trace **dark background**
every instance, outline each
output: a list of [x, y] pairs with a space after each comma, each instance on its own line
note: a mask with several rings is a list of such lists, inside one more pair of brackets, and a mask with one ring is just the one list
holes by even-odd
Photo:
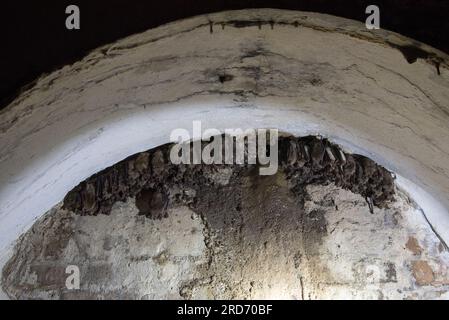
[[[276, 8], [320, 12], [358, 20], [364, 22], [366, 18], [365, 9], [368, 4], [375, 4], [380, 7], [381, 19], [381, 27], [397, 32], [433, 46], [449, 53], [449, 0], [270, 0], [166, 0], [162, 1], [152, 0], [46, 0], [10, 1], [0, 1], [0, 109], [8, 104], [18, 93], [20, 88], [33, 80], [43, 73], [49, 72], [61, 66], [78, 60], [92, 49], [132, 34], [178, 19], [205, 13], [244, 8]], [[81, 18], [81, 30], [67, 30], [65, 26], [65, 9], [70, 3], [80, 6]]]

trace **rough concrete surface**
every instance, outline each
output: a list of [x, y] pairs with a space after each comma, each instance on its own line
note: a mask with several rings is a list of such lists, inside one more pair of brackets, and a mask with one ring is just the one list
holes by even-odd
[[[339, 182], [332, 171], [317, 168], [331, 168], [339, 160], [311, 157], [307, 162], [298, 152], [293, 161], [292, 155], [299, 145], [308, 145], [312, 151], [317, 144], [326, 144], [336, 156], [340, 149], [324, 140], [309, 137], [305, 139], [289, 138], [281, 141], [281, 170], [274, 176], [259, 176], [255, 165], [213, 165], [181, 166], [175, 174], [174, 168], [162, 160], [167, 150], [166, 146], [131, 157], [83, 182], [66, 197], [66, 202], [52, 209], [21, 237], [14, 254], [3, 270], [4, 289], [11, 298], [28, 299], [265, 299], [361, 299], [435, 299], [449, 298], [449, 251], [427, 222], [421, 210], [401, 190], [387, 191], [388, 199], [372, 207], [364, 194], [367, 189], [353, 188], [357, 194], [350, 191], [352, 185]], [[394, 190], [392, 179], [384, 179], [387, 172], [367, 158], [346, 154], [344, 158], [346, 166], [351, 159], [360, 159], [350, 166], [359, 178], [376, 171], [381, 173], [366, 180], [368, 185], [384, 186], [383, 190]], [[82, 273], [80, 290], [68, 290], [65, 286], [67, 265], [77, 265]], [[126, 176], [116, 173], [125, 167], [130, 169]], [[106, 180], [110, 188], [105, 202], [104, 194]]]
[[[385, 30], [367, 31], [364, 24], [327, 15], [281, 10], [262, 9], [215, 13], [179, 21], [126, 38], [97, 49], [80, 61], [42, 77], [0, 113], [0, 267], [11, 258], [16, 240], [31, 227], [36, 220], [56, 205], [81, 182], [130, 156], [169, 143], [171, 131], [180, 128], [191, 130], [193, 121], [201, 121], [203, 128], [214, 128], [222, 132], [228, 128], [275, 128], [296, 136], [320, 135], [339, 145], [348, 153], [366, 156], [397, 175], [396, 184], [403, 187], [424, 212], [432, 227], [445, 241], [449, 241], [449, 139], [449, 87], [448, 56], [425, 45]], [[136, 198], [136, 207], [145, 218], [169, 219], [168, 207], [174, 204], [168, 190], [150, 187], [114, 195], [114, 199], [102, 198], [104, 204], [113, 199], [111, 206]], [[345, 180], [327, 181], [367, 199], [372, 210], [375, 200], [382, 210], [390, 192], [362, 184], [371, 175], [363, 175], [347, 187]], [[438, 282], [438, 268], [423, 256], [413, 263], [414, 273], [422, 284]], [[426, 254], [428, 247], [417, 238], [406, 242], [414, 251]], [[83, 198], [85, 214], [90, 214], [98, 203], [93, 196]], [[177, 201], [193, 210], [192, 194], [182, 194]], [[305, 194], [303, 181], [296, 180], [300, 188], [292, 189], [296, 200]], [[378, 171], [373, 171], [374, 182], [382, 181]], [[320, 173], [338, 173], [338, 167], [330, 168]], [[285, 170], [288, 181], [295, 181], [294, 175]], [[227, 174], [219, 174], [221, 184], [226, 183]], [[89, 186], [85, 195], [91, 196], [95, 186]]]

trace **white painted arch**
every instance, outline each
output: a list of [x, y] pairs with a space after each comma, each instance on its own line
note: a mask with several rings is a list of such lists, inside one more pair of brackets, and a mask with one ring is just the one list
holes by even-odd
[[[400, 176], [399, 183], [407, 189], [422, 208], [438, 233], [448, 242], [449, 235], [449, 74], [446, 54], [387, 31], [367, 31], [362, 23], [320, 14], [264, 9], [227, 12], [197, 17], [169, 24], [122, 40], [94, 51], [81, 61], [39, 79], [33, 88], [25, 92], [0, 114], [0, 267], [5, 263], [13, 243], [37, 218], [63, 199], [66, 193], [82, 180], [130, 155], [168, 142], [171, 131], [176, 128], [191, 128], [193, 120], [201, 120], [204, 128], [276, 128], [295, 135], [320, 134], [341, 145], [348, 150], [368, 156]], [[398, 45], [414, 44], [429, 52], [441, 62], [440, 76], [432, 62], [421, 60], [409, 65], [401, 52], [386, 42]]]

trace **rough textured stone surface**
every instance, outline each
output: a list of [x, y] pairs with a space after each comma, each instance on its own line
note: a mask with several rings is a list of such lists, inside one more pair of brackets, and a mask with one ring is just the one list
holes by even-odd
[[171, 131], [177, 128], [191, 129], [192, 120], [200, 120], [205, 128], [218, 128], [222, 133], [225, 128], [275, 128], [296, 136], [321, 135], [338, 144], [347, 152], [367, 156], [397, 175], [397, 183], [404, 187], [424, 211], [433, 228], [447, 241], [449, 237], [449, 140], [443, 138], [449, 136], [449, 78], [447, 56], [429, 47], [385, 30], [367, 31], [362, 23], [325, 15], [277, 10], [245, 10], [206, 15], [172, 23], [119, 41], [95, 50], [81, 61], [44, 76], [0, 113], [0, 265], [4, 265], [11, 255], [14, 242], [39, 217], [60, 202], [69, 191], [90, 176], [134, 154], [168, 143]]
[[[281, 169], [273, 176], [260, 176], [256, 165], [172, 165], [167, 159], [169, 145], [135, 155], [89, 178], [68, 194], [63, 205], [55, 207], [36, 223], [20, 240], [11, 259], [2, 272], [4, 288], [11, 298], [94, 299], [257, 299], [272, 298], [295, 299], [412, 299], [449, 298], [449, 250], [427, 223], [421, 211], [401, 191], [396, 192], [391, 174], [367, 158], [340, 152], [340, 148], [323, 139], [283, 137], [280, 142]], [[67, 290], [65, 268], [69, 265], [79, 266], [81, 273], [81, 289]], [[368, 197], [374, 198], [374, 208]]]
[[[4, 290], [13, 298], [28, 299], [232, 299], [260, 299], [269, 298], [300, 299], [449, 299], [449, 253], [425, 221], [420, 211], [412, 206], [404, 195], [398, 194], [388, 208], [376, 210], [372, 215], [364, 198], [334, 185], [309, 185], [303, 194], [304, 202], [291, 192], [284, 174], [280, 173], [274, 176], [264, 177], [252, 175], [231, 178], [230, 184], [209, 186], [202, 191], [195, 204], [188, 206], [174, 202], [169, 203], [166, 216], [156, 219], [140, 215], [133, 198], [114, 204], [110, 215], [82, 216], [57, 207], [44, 216], [21, 239], [14, 255], [3, 271]], [[69, 290], [65, 288], [66, 265], [78, 265], [81, 271], [81, 290]], [[406, 248], [409, 237], [414, 237], [423, 249], [417, 256]]]

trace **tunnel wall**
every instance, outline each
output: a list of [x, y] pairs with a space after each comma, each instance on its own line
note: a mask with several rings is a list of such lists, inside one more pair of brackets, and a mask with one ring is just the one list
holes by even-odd
[[340, 145], [349, 152], [355, 152], [369, 157], [398, 175], [398, 183], [409, 192], [422, 208], [430, 222], [443, 239], [449, 241], [449, 139], [449, 75], [446, 55], [427, 46], [384, 30], [368, 31], [361, 23], [319, 14], [265, 9], [227, 12], [197, 17], [169, 24], [122, 40], [96, 50], [79, 62], [41, 78], [34, 87], [25, 92], [1, 113], [0, 132], [0, 267], [6, 262], [15, 239], [29, 227], [35, 219], [62, 200], [66, 193], [89, 176], [133, 154], [168, 142], [172, 130], [178, 128], [192, 129], [192, 121], [201, 120], [204, 128], [275, 128], [299, 136], [319, 134]]

